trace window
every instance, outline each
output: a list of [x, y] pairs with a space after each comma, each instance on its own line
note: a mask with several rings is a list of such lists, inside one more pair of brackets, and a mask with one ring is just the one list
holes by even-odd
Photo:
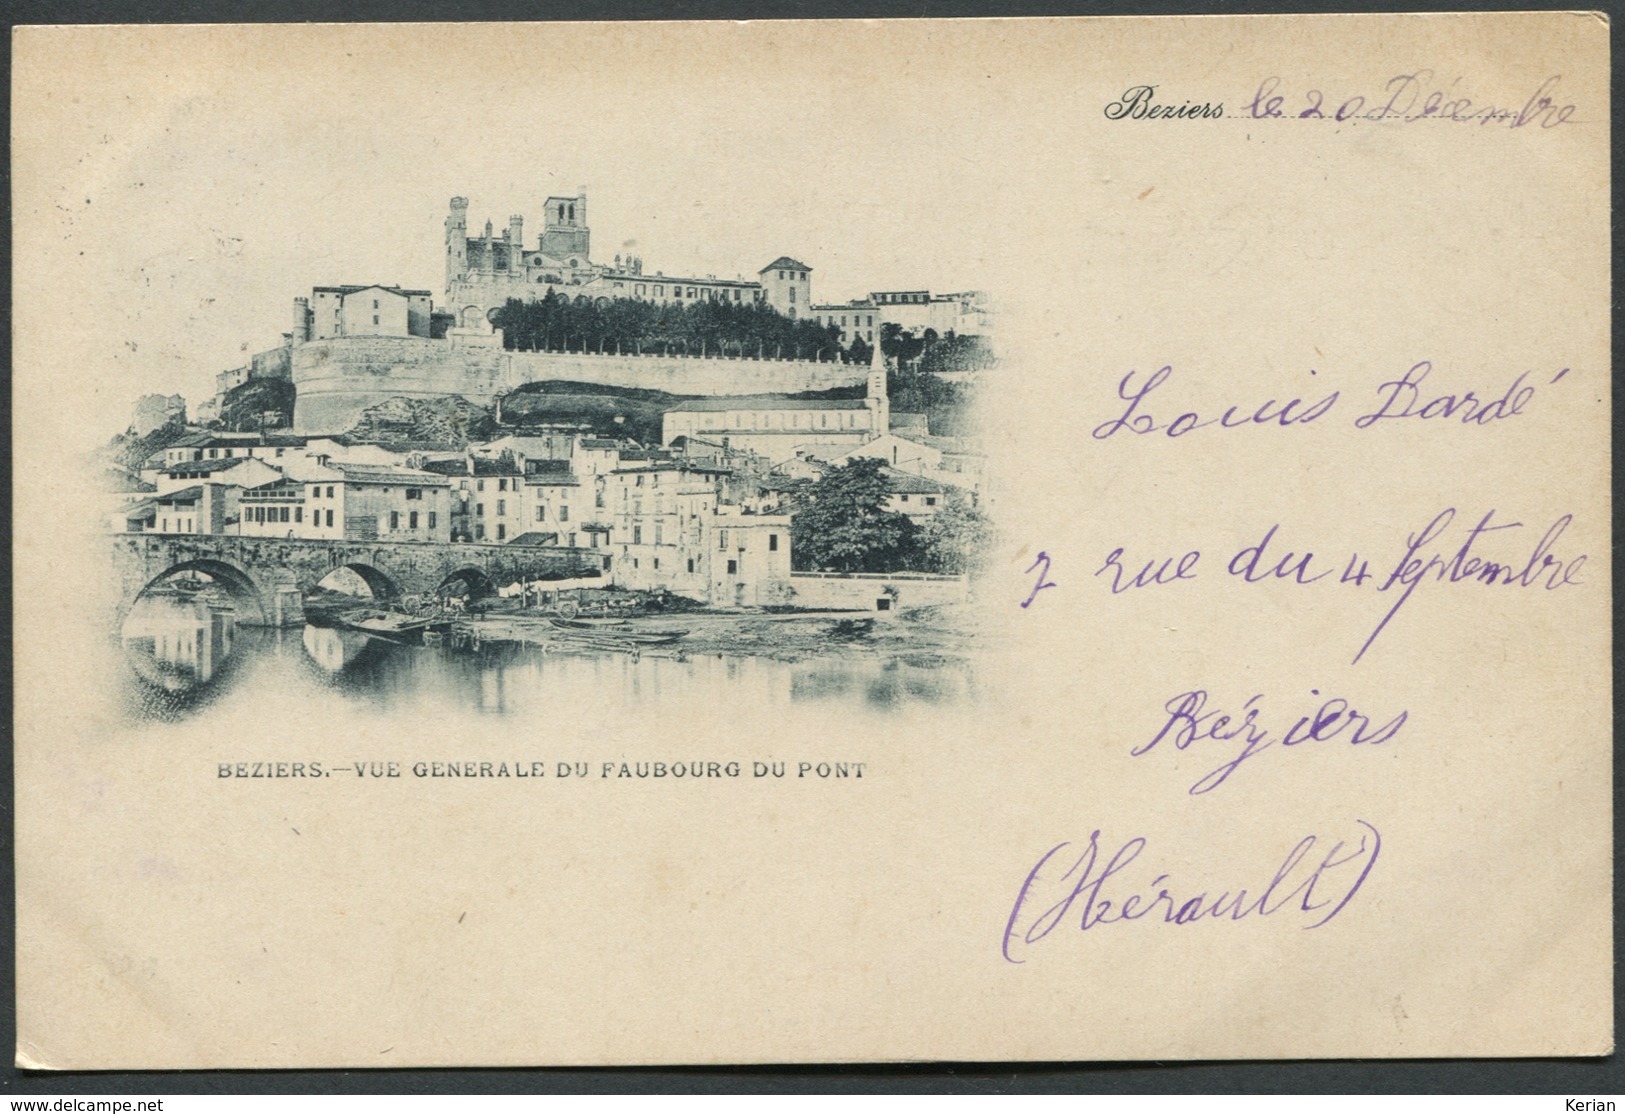
[[289, 507], [284, 506], [279, 509], [279, 521], [284, 523], [290, 520]]
[[900, 497], [901, 501], [905, 503], [909, 501], [909, 494], [902, 494]]
[[[334, 497], [334, 487], [329, 485], [326, 489], [326, 497], [330, 499]], [[331, 524], [331, 513], [329, 513], [329, 524]]]
[[375, 326], [380, 324], [380, 316], [374, 313], [372, 322]]
[[687, 572], [691, 574], [694, 572], [694, 559], [690, 557], [687, 561]]
[[558, 512], [558, 520], [561, 522], [567, 522], [570, 520], [569, 509], [568, 505], [561, 505]]
[[936, 506], [936, 498], [929, 496], [925, 498], [925, 504], [928, 506]]
[[483, 478], [476, 481], [476, 490], [483, 492], [485, 488], [484, 482]]
[[778, 534], [769, 534], [768, 538], [769, 542], [769, 552], [778, 550]]
[[483, 540], [485, 536], [485, 529], [483, 524], [476, 524], [474, 536], [476, 540]]
[[719, 544], [719, 551], [726, 551], [727, 547], [727, 530], [718, 530]]
[[430, 511], [427, 515], [427, 527], [432, 531], [436, 526], [436, 521], [437, 517], [436, 512]]
[[[576, 546], [576, 533], [572, 532], [567, 535], [567, 546], [572, 548]], [[606, 561], [606, 571], [608, 566]]]
[[499, 478], [498, 485], [498, 491], [507, 491], [507, 478]]
[[293, 521], [296, 523], [302, 523], [302, 507], [295, 507], [293, 513]]
[[484, 513], [484, 503], [476, 503], [475, 508], [475, 513], [477, 517], [483, 517]]
[[408, 527], [412, 530], [418, 529], [419, 523], [419, 512], [413, 510], [409, 515]]
[[334, 524], [334, 512], [330, 509], [326, 511], [326, 525], [331, 528]]
[[505, 539], [506, 533], [504, 524], [498, 524], [496, 538], [500, 541]]
[[497, 508], [496, 512], [499, 517], [505, 517], [506, 511], [506, 499], [499, 499], [497, 502]]
[[390, 514], [390, 530], [394, 531], [399, 529], [399, 512], [393, 511]]
[[545, 506], [538, 504], [535, 509], [535, 522], [540, 523], [545, 522]]
[[778, 273], [778, 280], [783, 281], [785, 277], [785, 272], [781, 270]]
[[642, 529], [641, 525], [633, 525], [633, 533], [632, 544], [642, 544]]
[[660, 567], [660, 562], [659, 558], [653, 558], [653, 568], [658, 571]]
[[654, 527], [654, 543], [658, 545], [663, 543], [663, 525], [657, 522]]
[[727, 560], [727, 573], [731, 575], [737, 574], [738, 564], [737, 560]]
[[423, 497], [422, 489], [414, 488], [407, 488], [405, 491], [405, 496], [407, 500], [421, 500]]

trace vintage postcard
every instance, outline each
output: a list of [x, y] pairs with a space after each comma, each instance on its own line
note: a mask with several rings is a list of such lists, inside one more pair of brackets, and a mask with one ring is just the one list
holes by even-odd
[[13, 35], [17, 1064], [44, 1069], [1601, 1055], [1611, 1049], [1609, 29], [1594, 12], [1463, 15], [605, 24], [24, 27]]

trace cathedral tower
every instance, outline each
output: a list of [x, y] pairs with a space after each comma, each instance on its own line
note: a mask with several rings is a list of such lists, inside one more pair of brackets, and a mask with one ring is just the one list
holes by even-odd
[[453, 197], [450, 201], [450, 207], [446, 222], [446, 284], [448, 291], [455, 281], [467, 272], [467, 217], [468, 199], [463, 197]]
[[544, 214], [544, 229], [540, 246], [542, 253], [573, 268], [582, 268], [590, 265], [590, 232], [586, 216], [586, 195], [584, 190], [573, 197], [552, 196], [547, 199]]

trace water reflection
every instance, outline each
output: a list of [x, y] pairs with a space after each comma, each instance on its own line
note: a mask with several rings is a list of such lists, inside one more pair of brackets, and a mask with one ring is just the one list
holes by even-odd
[[[131, 707], [140, 718], [178, 718], [216, 700], [287, 700], [298, 695], [289, 689], [306, 684], [341, 692], [348, 698], [386, 708], [410, 708], [429, 716], [442, 709], [469, 709], [498, 716], [545, 715], [552, 709], [579, 707], [581, 702], [647, 705], [699, 699], [719, 708], [744, 700], [772, 705], [819, 704], [889, 710], [915, 704], [948, 705], [974, 697], [974, 677], [965, 662], [927, 653], [888, 655], [859, 651], [802, 661], [674, 650], [638, 653], [574, 645], [447, 640], [410, 646], [356, 632], [309, 625], [298, 632], [239, 626], [229, 605], [162, 593], [143, 597], [134, 607], [123, 631], [123, 647], [130, 667]], [[279, 661], [285, 668], [261, 670], [259, 665]]]

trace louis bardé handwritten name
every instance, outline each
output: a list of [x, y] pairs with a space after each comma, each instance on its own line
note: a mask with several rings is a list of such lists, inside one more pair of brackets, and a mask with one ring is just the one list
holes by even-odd
[[1000, 951], [1008, 962], [1021, 964], [1027, 949], [1064, 927], [1086, 932], [1116, 925], [1135, 924], [1186, 926], [1282, 915], [1306, 921], [1301, 927], [1309, 930], [1327, 924], [1344, 910], [1363, 887], [1377, 861], [1382, 841], [1377, 828], [1359, 819], [1357, 841], [1309, 835], [1297, 841], [1267, 880], [1234, 889], [1174, 881], [1172, 873], [1147, 866], [1130, 870], [1147, 850], [1148, 840], [1140, 835], [1127, 840], [1102, 863], [1101, 830], [1093, 831], [1082, 849], [1064, 841], [1040, 856], [1019, 887], [1005, 925]]
[[[1139, 435], [1161, 433], [1172, 439], [1215, 426], [1225, 429], [1249, 427], [1285, 428], [1308, 425], [1329, 415], [1343, 398], [1339, 389], [1309, 400], [1300, 397], [1231, 404], [1221, 412], [1178, 411], [1170, 420], [1154, 411], [1150, 396], [1173, 378], [1173, 365], [1165, 365], [1143, 379], [1131, 370], [1118, 383], [1117, 396], [1127, 404], [1119, 415], [1095, 426], [1092, 437], [1104, 441], [1120, 433]], [[1426, 385], [1435, 368], [1430, 359], [1416, 362], [1402, 374], [1377, 386], [1378, 405], [1352, 419], [1355, 429], [1366, 431], [1380, 423], [1405, 420], [1483, 426], [1521, 416], [1537, 394], [1536, 386], [1527, 382], [1533, 372], [1520, 372], [1504, 389], [1456, 388], [1440, 391]], [[1561, 382], [1571, 369], [1564, 367], [1551, 376], [1548, 386]]]

